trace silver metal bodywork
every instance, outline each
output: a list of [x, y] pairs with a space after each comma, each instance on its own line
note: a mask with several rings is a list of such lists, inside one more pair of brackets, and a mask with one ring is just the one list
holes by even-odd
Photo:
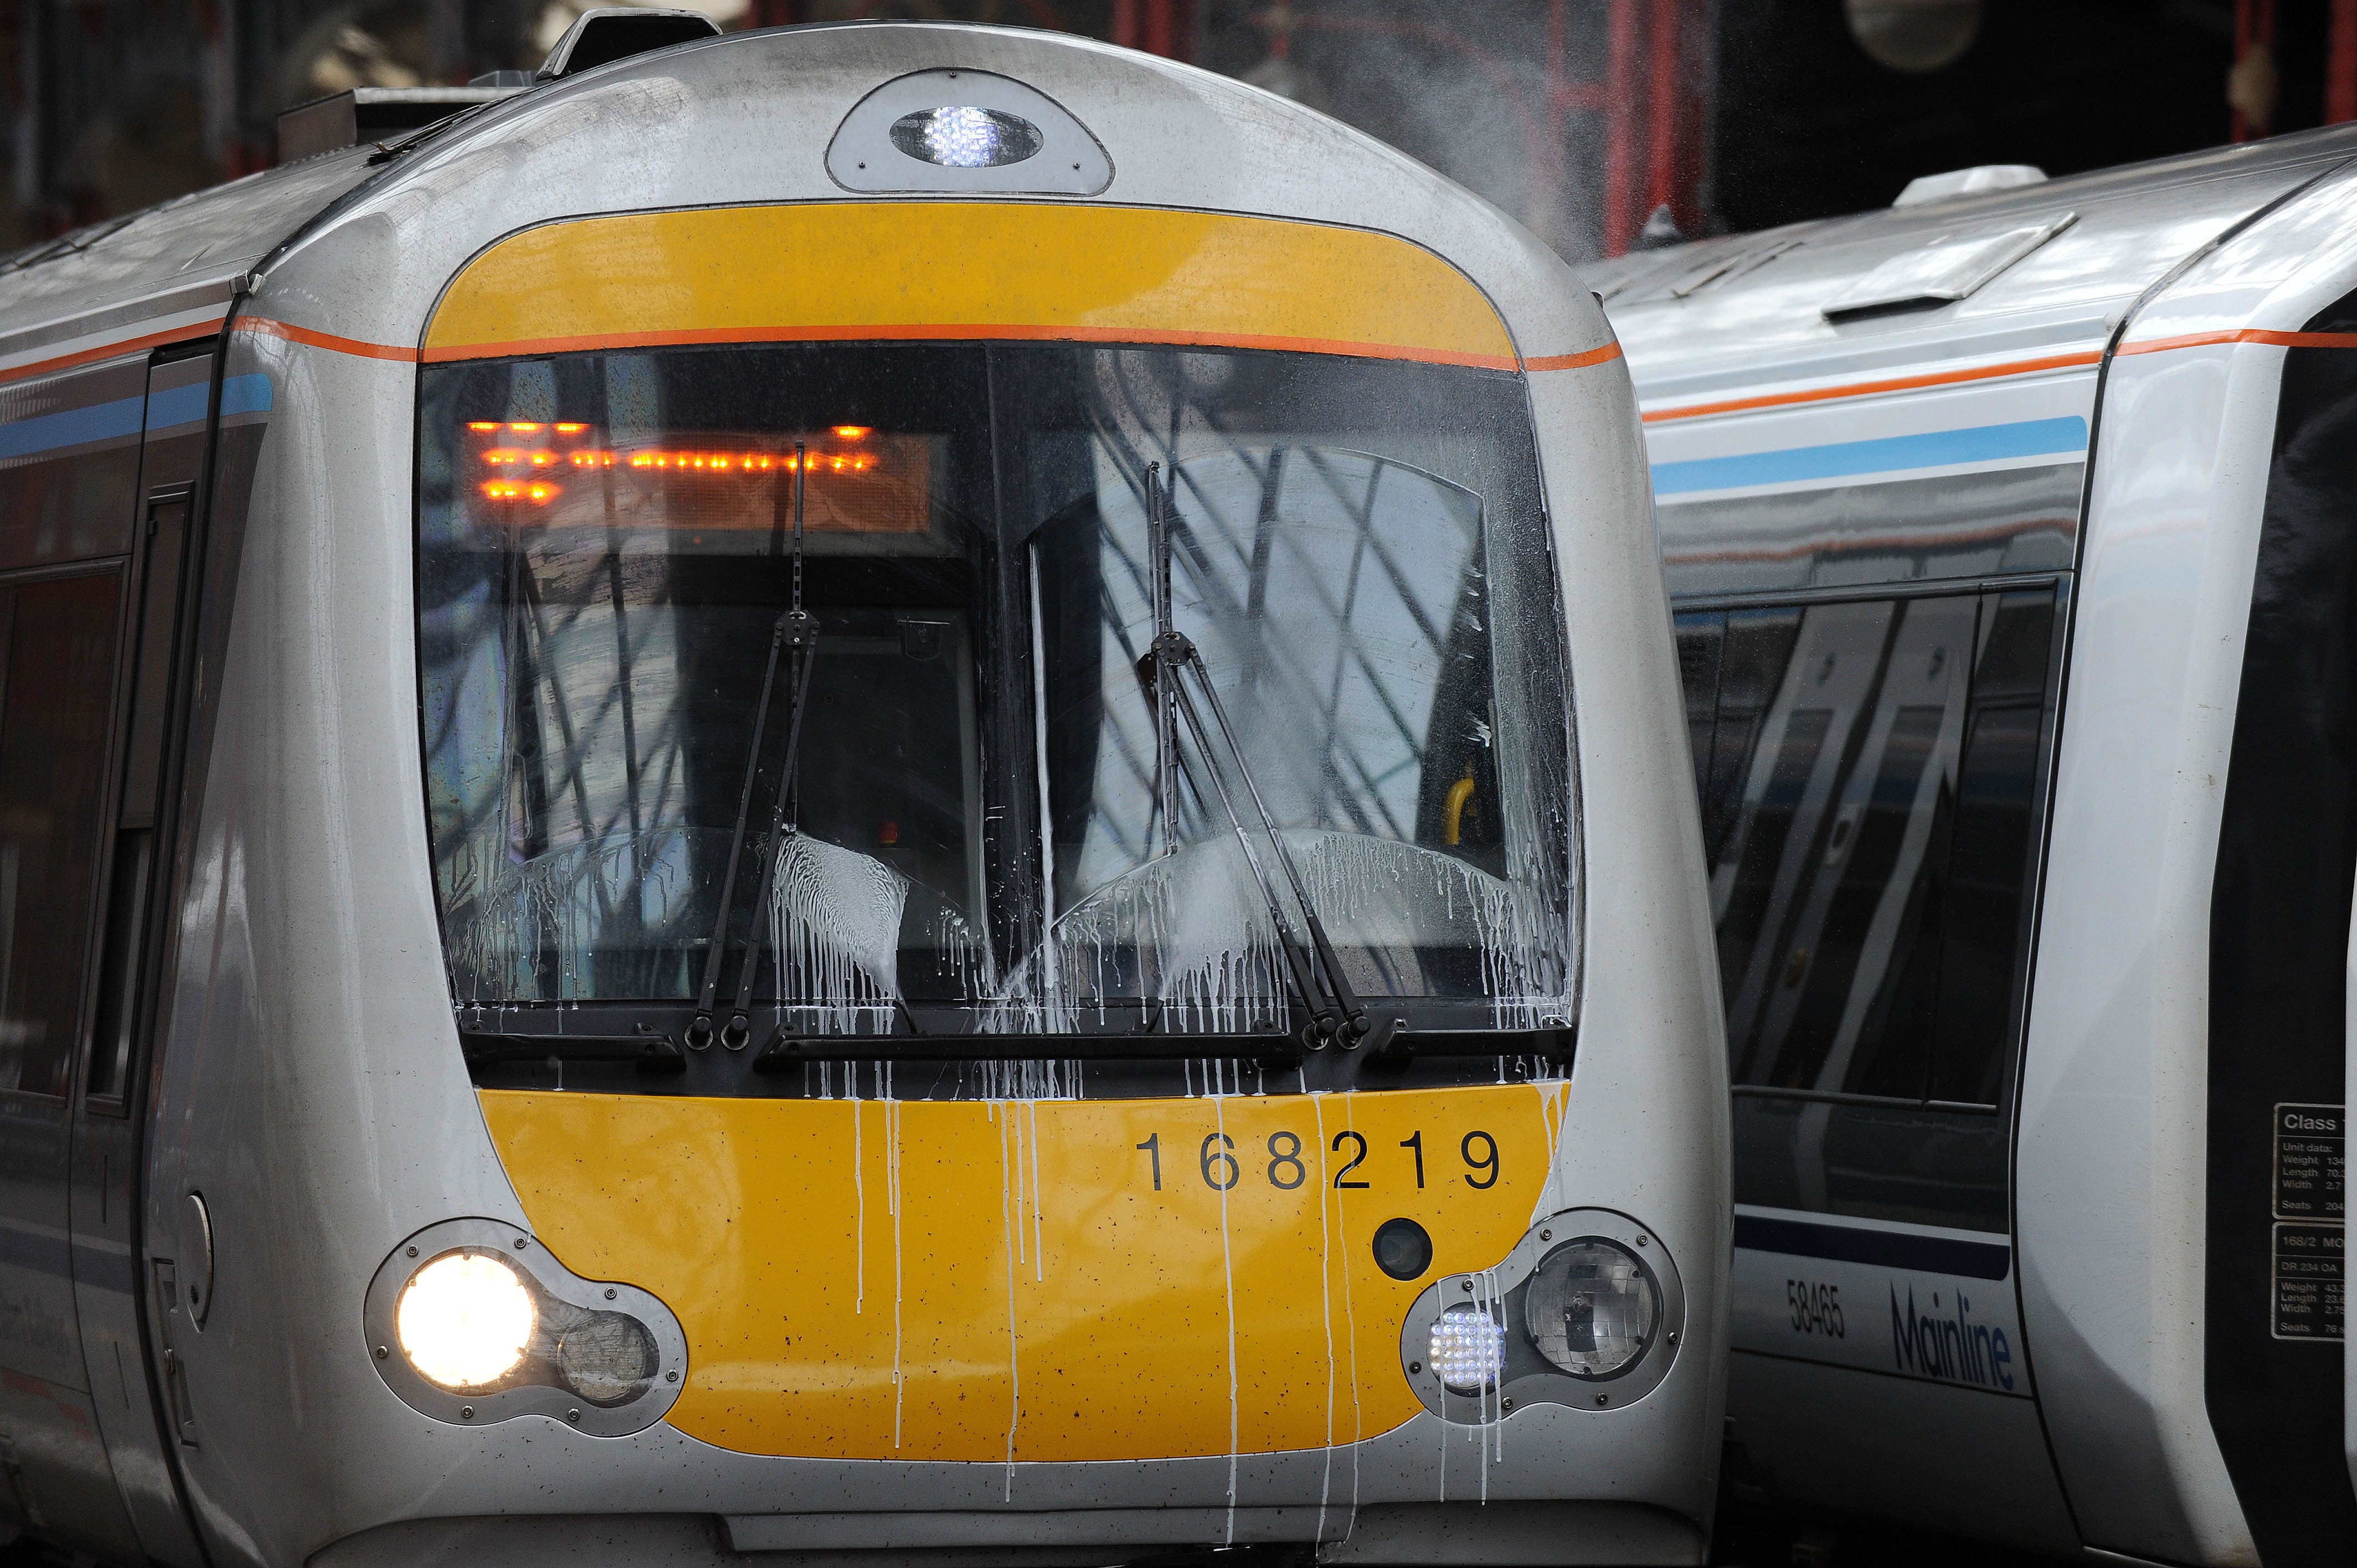
[[201, 1192], [210, 1222], [212, 1296], [203, 1326], [150, 1323], [151, 1357], [169, 1346], [190, 1413], [173, 1459], [187, 1507], [213, 1563], [530, 1561], [727, 1562], [742, 1552], [793, 1549], [853, 1563], [1066, 1563], [1217, 1540], [1326, 1541], [1333, 1561], [1699, 1562], [1708, 1532], [1724, 1377], [1727, 1089], [1691, 800], [1660, 783], [1684, 768], [1642, 456], [1618, 362], [1529, 374], [1575, 672], [1587, 907], [1579, 1058], [1549, 1192], [1639, 1218], [1680, 1271], [1685, 1346], [1661, 1385], [1621, 1409], [1541, 1405], [1513, 1415], [1478, 1481], [1461, 1457], [1443, 1475], [1443, 1429], [1432, 1415], [1348, 1451], [1097, 1465], [954, 1466], [761, 1458], [706, 1446], [665, 1425], [604, 1438], [537, 1416], [470, 1431], [404, 1405], [372, 1367], [361, 1323], [369, 1282], [404, 1237], [457, 1218], [525, 1227], [458, 1050], [428, 867], [419, 742], [413, 477], [419, 335], [450, 277], [490, 243], [529, 224], [598, 211], [845, 199], [822, 160], [842, 118], [882, 82], [931, 67], [993, 70], [1049, 95], [1100, 138], [1114, 169], [1104, 202], [1275, 215], [1383, 230], [1438, 252], [1489, 293], [1527, 360], [1609, 346], [1604, 317], [1542, 244], [1469, 195], [1361, 134], [1222, 79], [1065, 38], [963, 27], [844, 27], [748, 35], [624, 61], [495, 105], [380, 167], [357, 149], [190, 201], [224, 261], [167, 295], [146, 254], [107, 271], [110, 240], [33, 283], [0, 278], [0, 368], [116, 335], [212, 329], [238, 281], [223, 375], [264, 378], [270, 392], [188, 848], [144, 1170], [145, 1262], [174, 1243], [188, 1193]]
[[[1788, 1497], [2054, 1550], [2220, 1565], [2265, 1560], [2212, 1425], [2222, 1399], [2208, 1305], [2212, 889], [2288, 335], [2357, 285], [2349, 203], [2357, 139], [2334, 132], [1720, 241], [1609, 264], [1588, 274], [1624, 338], [1644, 409], [1674, 605], [1801, 604], [2049, 580], [2063, 596], [2059, 703], [2014, 1082], [2004, 1095], [2010, 1221], [1955, 1234], [2014, 1250], [2001, 1281], [1885, 1263], [1814, 1263], [1862, 1303], [1840, 1348], [1792, 1312], [1781, 1287], [1811, 1250], [1751, 1245], [1738, 1219], [1729, 1409], [1737, 1436], [1771, 1488]], [[1911, 1281], [1915, 1292], [1977, 1290], [2015, 1337], [2016, 1387], [1910, 1366], [1883, 1336]], [[1939, 248], [2059, 222], [2059, 230], [1959, 301], [1852, 317], [1827, 308], [1877, 271]], [[1834, 1224], [1899, 1234], [1863, 1196]], [[2301, 1347], [2320, 1381], [2344, 1375], [2337, 1345]]]

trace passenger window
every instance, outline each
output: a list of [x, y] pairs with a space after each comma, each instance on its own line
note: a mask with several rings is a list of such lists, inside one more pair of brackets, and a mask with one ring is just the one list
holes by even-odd
[[2000, 1100], [2005, 1041], [2013, 996], [2034, 830], [2037, 765], [2053, 619], [2053, 594], [2044, 590], [1996, 596], [1983, 602], [1984, 636], [1975, 674], [1949, 865], [1949, 922], [1943, 963], [1939, 1030], [1929, 1099], [1993, 1104]]
[[99, 846], [119, 596], [119, 573], [110, 571], [0, 589], [0, 619], [5, 622], [5, 696], [0, 696], [0, 1089], [62, 1096], [79, 1017]]
[[1986, 1104], [1997, 1101], [2016, 983], [2055, 596], [2041, 590], [1687, 614], [1678, 623], [1736, 1083], [1766, 1088]]

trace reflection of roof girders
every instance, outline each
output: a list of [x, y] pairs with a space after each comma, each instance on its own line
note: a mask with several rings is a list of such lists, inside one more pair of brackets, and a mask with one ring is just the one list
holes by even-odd
[[[1307, 580], [1336, 636], [1336, 660], [1329, 679], [1322, 682], [1279, 648], [1256, 643], [1254, 651], [1274, 654], [1239, 683], [1250, 687], [1262, 669], [1276, 676], [1286, 699], [1324, 715], [1328, 740], [1318, 809], [1339, 803], [1361, 832], [1375, 831], [1358, 792], [1336, 789], [1335, 753], [1352, 772], [1392, 837], [1413, 839], [1412, 826], [1400, 824], [1382, 798], [1380, 785], [1423, 760], [1424, 738], [1351, 630], [1364, 560], [1374, 558], [1437, 660], [1445, 656], [1447, 634], [1417, 604], [1401, 564], [1372, 527], [1377, 490], [1385, 469], [1398, 465], [1374, 455], [1365, 491], [1353, 498], [1327, 456], [1314, 449], [1272, 446], [1265, 464], [1199, 407], [1205, 431], [1220, 438], [1230, 456], [1261, 479], [1260, 503], [1248, 538], [1178, 459], [1178, 412], [1174, 410], [1170, 435], [1154, 441], [1173, 478], [1172, 494], [1183, 484], [1211, 527], [1201, 530], [1181, 513], [1172, 542], [1190, 556], [1197, 585], [1222, 618], [1244, 618], [1265, 591], [1268, 562], [1276, 543], [1298, 553], [1298, 546], [1275, 527], [1286, 454], [1298, 451], [1354, 526], [1352, 563], [1340, 600], [1313, 572]], [[1352, 663], [1383, 708], [1405, 754], [1397, 760], [1379, 765], [1339, 732], [1338, 716], [1345, 668]], [[1097, 433], [1143, 510], [1146, 455], [1124, 430], [1101, 424]], [[1206, 531], [1252, 575], [1245, 596], [1239, 600], [1201, 546]], [[1146, 596], [1146, 566], [1107, 534], [1103, 547], [1128, 575], [1141, 598]], [[1105, 617], [1133, 663], [1139, 655], [1108, 597]], [[1123, 757], [1144, 789], [1151, 792], [1151, 775], [1122, 736]], [[1099, 806], [1094, 814], [1116, 841], [1128, 848], [1131, 838]], [[1133, 398], [1128, 401], [1140, 431], [1150, 427]]]

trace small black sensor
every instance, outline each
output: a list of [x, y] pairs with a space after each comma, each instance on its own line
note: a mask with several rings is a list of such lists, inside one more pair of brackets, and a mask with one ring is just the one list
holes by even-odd
[[1422, 1276], [1431, 1266], [1434, 1247], [1426, 1230], [1416, 1221], [1402, 1217], [1387, 1220], [1375, 1230], [1372, 1246], [1378, 1267], [1390, 1277], [1409, 1282]]

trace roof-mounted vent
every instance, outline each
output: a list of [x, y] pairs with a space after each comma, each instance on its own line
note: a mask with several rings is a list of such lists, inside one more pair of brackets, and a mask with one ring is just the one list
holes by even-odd
[[282, 164], [367, 142], [381, 142], [411, 133], [468, 108], [514, 94], [522, 85], [476, 83], [465, 87], [397, 88], [360, 87], [283, 110], [277, 118], [278, 162]]
[[1944, 306], [1969, 296], [2074, 222], [2076, 213], [2064, 213], [2039, 224], [1996, 231], [1951, 232], [1885, 261], [1821, 309], [1826, 319], [1837, 322], [1867, 316]]
[[639, 54], [719, 36], [721, 29], [708, 16], [697, 11], [623, 6], [597, 8], [583, 12], [552, 50], [535, 74], [542, 81], [564, 78]]
[[1893, 208], [1904, 208], [1965, 196], [2045, 183], [2049, 177], [2036, 165], [1985, 165], [1912, 178], [1892, 203]]

